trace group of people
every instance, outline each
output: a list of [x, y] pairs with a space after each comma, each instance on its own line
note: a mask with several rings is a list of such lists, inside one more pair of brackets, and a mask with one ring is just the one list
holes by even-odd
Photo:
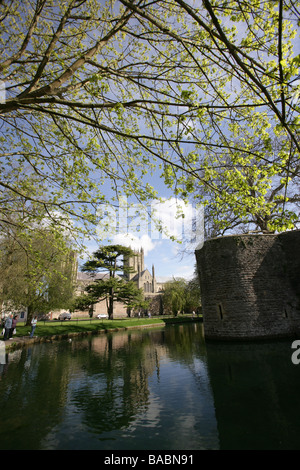
[[4, 326], [4, 340], [7, 340], [12, 338], [14, 331], [16, 328], [17, 323], [18, 315], [14, 315], [14, 317], [11, 313], [6, 319]]
[[[14, 315], [10, 314], [6, 319], [4, 325], [4, 341], [11, 339], [16, 329], [17, 323], [18, 315]], [[36, 316], [32, 319], [31, 324], [31, 332], [29, 337], [32, 338], [37, 324], [37, 316]]]

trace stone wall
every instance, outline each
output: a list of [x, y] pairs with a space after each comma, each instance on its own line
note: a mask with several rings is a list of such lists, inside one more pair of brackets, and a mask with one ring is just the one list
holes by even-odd
[[202, 249], [196, 251], [196, 256], [202, 295], [202, 306], [205, 336], [208, 339], [250, 339], [273, 338], [293, 336], [300, 334], [300, 231], [293, 231], [280, 234], [227, 236], [206, 241]]

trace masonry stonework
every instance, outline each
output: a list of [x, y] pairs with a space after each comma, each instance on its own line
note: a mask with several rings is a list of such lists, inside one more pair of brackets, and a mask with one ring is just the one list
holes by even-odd
[[280, 234], [246, 235], [227, 236], [206, 241], [202, 249], [196, 251], [196, 258], [201, 288], [204, 329], [206, 338], [226, 340], [239, 339], [244, 340], [289, 337], [300, 335], [300, 230]]

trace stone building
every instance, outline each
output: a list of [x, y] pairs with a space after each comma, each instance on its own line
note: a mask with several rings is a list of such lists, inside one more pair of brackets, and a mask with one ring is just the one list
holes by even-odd
[[144, 252], [143, 248], [140, 250], [134, 252], [134, 256], [128, 258], [124, 260], [124, 265], [133, 269], [133, 273], [124, 273], [124, 277], [129, 281], [132, 281], [136, 283], [137, 287], [143, 289], [145, 295], [152, 294], [156, 294], [161, 288], [161, 284], [156, 282], [155, 273], [155, 269], [153, 264], [151, 274], [147, 267], [145, 270], [144, 256]]
[[206, 339], [220, 339], [224, 340], [237, 339], [262, 339], [286, 337], [297, 337], [300, 333], [300, 230], [277, 234], [224, 236], [206, 241], [201, 249], [196, 251], [197, 264], [201, 288], [203, 318], [205, 335]]
[[144, 252], [143, 248], [140, 250], [134, 252], [134, 256], [130, 257], [129, 259], [125, 260], [125, 265], [133, 268], [134, 272], [132, 273], [124, 273], [125, 278], [129, 281], [132, 281], [136, 283], [137, 287], [143, 290], [145, 299], [149, 301], [149, 308], [147, 313], [154, 314], [163, 314], [162, 296], [163, 286], [162, 282], [157, 281], [155, 274], [155, 269], [153, 264], [151, 272], [145, 267], [144, 258]]

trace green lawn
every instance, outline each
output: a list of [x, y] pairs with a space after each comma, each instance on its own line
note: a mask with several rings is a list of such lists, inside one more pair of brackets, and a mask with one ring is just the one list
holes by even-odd
[[[172, 323], [177, 322], [190, 321], [192, 317], [184, 316], [179, 316], [177, 317], [164, 317], [142, 318], [143, 319], [134, 318], [110, 320], [101, 320], [95, 319], [63, 321], [51, 322], [38, 322], [34, 335], [40, 337], [45, 336], [62, 335], [71, 333], [90, 332], [102, 330], [107, 330], [121, 328], [128, 328], [149, 325], [155, 325], [163, 323]], [[31, 330], [31, 326], [24, 326], [19, 324], [17, 327], [16, 337], [28, 336]]]

